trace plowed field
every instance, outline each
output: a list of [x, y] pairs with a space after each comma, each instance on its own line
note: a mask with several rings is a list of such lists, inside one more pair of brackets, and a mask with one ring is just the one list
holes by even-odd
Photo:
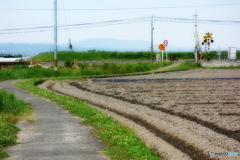
[[[240, 153], [240, 78], [240, 70], [197, 70], [198, 74], [193, 70], [186, 71], [137, 76], [102, 79], [83, 81], [48, 81], [42, 84], [41, 86], [55, 91], [62, 94], [68, 95], [85, 100], [118, 120], [131, 128], [151, 147], [157, 150], [159, 154], [166, 159], [172, 159], [176, 160], [189, 159], [201, 160], [214, 159], [240, 159], [240, 156], [213, 156], [213, 152], [221, 153], [232, 152], [236, 152]], [[123, 81], [113, 81], [120, 78]]]

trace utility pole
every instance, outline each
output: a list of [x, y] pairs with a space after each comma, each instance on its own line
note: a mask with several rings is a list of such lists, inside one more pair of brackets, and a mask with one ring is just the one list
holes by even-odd
[[153, 29], [154, 31], [153, 24], [153, 15], [151, 18], [151, 61], [153, 64]]
[[195, 20], [195, 34], [194, 32], [195, 40], [195, 50], [194, 48], [195, 52], [194, 50], [195, 57], [195, 61], [197, 64], [198, 60], [198, 56], [201, 52], [201, 47], [200, 46], [198, 33], [197, 24], [197, 15], [198, 17], [197, 13], [197, 11], [195, 15], [194, 14]]
[[57, 54], [57, 0], [54, 0], [54, 69], [56, 72], [58, 68], [56, 67], [58, 67]]

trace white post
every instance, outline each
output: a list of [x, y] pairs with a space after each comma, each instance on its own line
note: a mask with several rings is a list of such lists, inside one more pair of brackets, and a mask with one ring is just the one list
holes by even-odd
[[219, 52], [218, 50], [219, 61], [221, 61], [221, 55], [220, 44], [219, 47]]
[[162, 62], [164, 59], [164, 53], [162, 49]]
[[166, 62], [168, 60], [167, 53], [167, 45], [165, 46], [166, 50]]
[[57, 65], [58, 67], [57, 60], [57, 0], [54, 0], [54, 70], [57, 71]]

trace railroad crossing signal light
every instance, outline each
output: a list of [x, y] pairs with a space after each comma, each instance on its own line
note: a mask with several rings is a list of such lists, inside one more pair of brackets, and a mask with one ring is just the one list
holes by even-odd
[[210, 44], [214, 42], [213, 37], [212, 38], [213, 33], [208, 33], [210, 32], [206, 33], [205, 32], [205, 36], [203, 36], [203, 40], [202, 45], [205, 45], [205, 51], [209, 51], [210, 49]]

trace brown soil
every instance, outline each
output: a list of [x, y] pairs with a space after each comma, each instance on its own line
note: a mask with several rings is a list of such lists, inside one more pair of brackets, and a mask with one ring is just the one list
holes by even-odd
[[[187, 159], [205, 160], [210, 159], [229, 159], [229, 157], [210, 157], [210, 152], [240, 152], [240, 89], [239, 80], [193, 80], [163, 81], [127, 82], [105, 82], [79, 81], [75, 80], [73, 81], [48, 81], [42, 84], [41, 87], [50, 89], [62, 94], [69, 95], [84, 100], [100, 109], [131, 128], [151, 147], [157, 150], [159, 154], [166, 159], [178, 160]], [[148, 78], [152, 79], [157, 78], [240, 78], [240, 70], [192, 70], [186, 71], [127, 77], [120, 77], [125, 79], [130, 78], [135, 79], [144, 78]], [[231, 159], [236, 159], [240, 157], [231, 157]]]

